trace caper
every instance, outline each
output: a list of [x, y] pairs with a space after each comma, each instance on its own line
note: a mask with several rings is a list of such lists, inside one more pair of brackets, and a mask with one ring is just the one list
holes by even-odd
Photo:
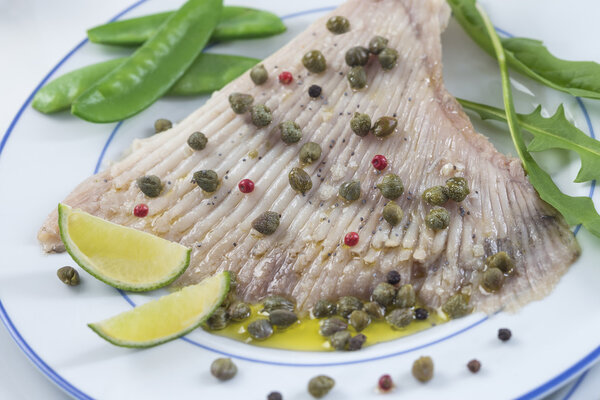
[[398, 122], [397, 118], [387, 116], [383, 116], [378, 119], [373, 126], [372, 130], [374, 135], [378, 137], [384, 137], [388, 136], [393, 133], [396, 128], [397, 128]]
[[498, 268], [488, 268], [483, 274], [482, 278], [481, 285], [486, 291], [491, 292], [495, 292], [499, 290], [502, 286], [504, 282], [504, 273]]
[[422, 356], [413, 363], [412, 369], [412, 373], [415, 378], [421, 382], [427, 382], [433, 378], [434, 367], [432, 359], [428, 356]]
[[371, 119], [367, 114], [355, 112], [350, 122], [350, 126], [352, 131], [357, 135], [361, 137], [366, 136], [369, 132], [371, 128]]
[[403, 328], [409, 325], [413, 320], [413, 313], [410, 309], [404, 308], [399, 308], [391, 311], [386, 317], [386, 321], [395, 328]]
[[263, 340], [269, 337], [273, 334], [273, 328], [267, 319], [262, 318], [253, 321], [248, 325], [247, 330], [250, 336], [255, 339], [259, 340]]
[[251, 112], [251, 117], [253, 124], [257, 127], [263, 127], [269, 125], [272, 121], [272, 117], [271, 110], [266, 105], [262, 104], [257, 104], [252, 107]]
[[449, 298], [442, 306], [442, 311], [447, 314], [449, 318], [454, 319], [459, 318], [471, 313], [472, 309], [473, 308], [468, 305], [469, 299], [467, 295], [461, 293], [457, 293]]
[[396, 293], [396, 288], [392, 285], [386, 282], [380, 282], [375, 288], [372, 294], [372, 300], [385, 307], [393, 304], [395, 299]]
[[470, 192], [469, 190], [467, 181], [461, 177], [455, 177], [447, 180], [446, 185], [448, 197], [456, 202], [462, 202]]
[[77, 286], [80, 282], [80, 278], [78, 272], [73, 267], [69, 266], [65, 266], [57, 269], [57, 275], [60, 280], [65, 284], [71, 286]]
[[312, 182], [309, 174], [304, 171], [304, 170], [300, 168], [295, 167], [290, 170], [288, 176], [290, 185], [294, 190], [303, 194], [308, 191], [312, 188]]
[[345, 350], [351, 338], [351, 334], [350, 332], [346, 330], [342, 330], [335, 333], [329, 337], [329, 340], [332, 347], [337, 350]]
[[261, 85], [266, 82], [268, 78], [268, 74], [266, 69], [263, 64], [258, 64], [251, 69], [250, 74], [251, 80], [257, 85]]
[[342, 34], [348, 32], [350, 28], [350, 24], [348, 19], [342, 16], [333, 16], [328, 19], [326, 25], [327, 29], [331, 32], [335, 34]]
[[396, 305], [401, 308], [409, 308], [415, 306], [416, 302], [416, 295], [413, 286], [410, 284], [406, 284], [401, 286], [397, 293], [396, 298]]
[[218, 307], [207, 320], [206, 323], [209, 329], [214, 330], [220, 330], [225, 328], [228, 324], [229, 316], [225, 308], [226, 307]]
[[159, 196], [163, 188], [161, 181], [159, 177], [154, 175], [150, 175], [148, 176], [144, 176], [137, 179], [136, 183], [140, 190], [147, 196], [153, 198]]
[[356, 66], [351, 68], [347, 75], [347, 79], [349, 83], [351, 88], [357, 90], [362, 89], [366, 86], [367, 82], [367, 75], [364, 67], [360, 66]]
[[280, 310], [294, 311], [295, 306], [293, 302], [281, 296], [276, 295], [272, 295], [265, 298], [263, 302], [263, 311], [269, 313], [275, 310]]
[[318, 301], [315, 305], [312, 310], [314, 317], [318, 318], [322, 318], [330, 316], [335, 315], [337, 311], [337, 307], [334, 302], [327, 300], [323, 299]]
[[337, 332], [345, 330], [348, 328], [348, 324], [340, 318], [336, 317], [332, 317], [324, 320], [321, 323], [320, 330], [320, 334], [323, 336], [328, 337], [332, 335]]
[[368, 313], [363, 310], [356, 310], [351, 313], [349, 318], [350, 324], [358, 332], [359, 332], [366, 328], [370, 323], [371, 319]]
[[276, 326], [280, 328], [285, 328], [290, 326], [295, 323], [298, 319], [297, 315], [293, 312], [283, 309], [277, 309], [270, 312], [269, 317], [269, 321], [272, 326]]
[[278, 227], [280, 222], [280, 216], [278, 213], [270, 211], [265, 211], [255, 219], [252, 222], [252, 226], [255, 230], [264, 235], [270, 235], [274, 233]]
[[337, 310], [339, 315], [347, 319], [353, 311], [362, 309], [363, 305], [362, 301], [357, 298], [353, 296], [343, 296], [338, 300], [337, 305]]
[[322, 375], [312, 378], [309, 382], [308, 387], [308, 391], [313, 397], [318, 398], [322, 398], [334, 387], [335, 383], [333, 379], [328, 376]]
[[211, 374], [218, 379], [222, 381], [228, 380], [234, 377], [237, 372], [237, 368], [230, 358], [218, 358], [213, 361], [210, 368]]
[[253, 102], [254, 98], [250, 94], [238, 93], [231, 93], [228, 99], [231, 107], [235, 114], [242, 114], [248, 111]]
[[251, 314], [251, 309], [249, 305], [243, 302], [239, 302], [232, 305], [229, 309], [230, 318], [233, 320], [238, 322], [247, 319]]
[[379, 319], [383, 318], [384, 314], [384, 310], [383, 309], [377, 302], [371, 301], [372, 302], [368, 302], [364, 303], [364, 305], [363, 309], [369, 314], [372, 319]]
[[368, 45], [369, 49], [370, 52], [374, 54], [378, 54], [382, 52], [387, 46], [389, 40], [381, 36], [375, 36], [370, 40]]
[[486, 265], [491, 268], [496, 268], [500, 269], [503, 273], [510, 274], [513, 270], [515, 266], [513, 260], [509, 257], [507, 253], [503, 251], [497, 253], [488, 257], [485, 262]]
[[353, 351], [360, 350], [363, 346], [367, 339], [367, 337], [363, 334], [358, 334], [353, 337], [350, 340], [348, 344], [348, 351]]
[[192, 149], [197, 151], [202, 150], [206, 147], [208, 141], [206, 137], [203, 132], [196, 131], [189, 136], [187, 142], [188, 144]]
[[401, 221], [404, 215], [404, 213], [400, 206], [395, 203], [394, 201], [390, 201], [384, 206], [382, 216], [390, 225], [394, 226], [398, 225]]
[[423, 192], [422, 197], [424, 201], [431, 205], [437, 206], [441, 206], [447, 202], [449, 198], [447, 188], [443, 186], [434, 186], [427, 189]]
[[307, 164], [311, 164], [316, 161], [321, 157], [322, 150], [320, 145], [314, 142], [306, 142], [301, 148], [299, 154], [299, 159], [301, 163]]
[[286, 121], [279, 124], [279, 127], [282, 141], [287, 144], [291, 144], [296, 143], [301, 140], [302, 136], [302, 132], [299, 125], [293, 121]]
[[357, 200], [360, 196], [360, 182], [357, 180], [353, 180], [345, 182], [341, 185], [338, 192], [339, 196], [348, 201], [353, 201]]
[[449, 226], [450, 218], [450, 214], [445, 208], [441, 207], [434, 207], [427, 215], [425, 219], [425, 223], [427, 227], [431, 229], [436, 231], [440, 230], [445, 229]]
[[369, 59], [369, 50], [362, 46], [351, 47], [346, 53], [345, 56], [345, 60], [348, 66], [353, 67], [358, 66], [362, 66], [366, 65]]
[[193, 175], [193, 180], [200, 188], [206, 192], [212, 193], [216, 191], [219, 185], [219, 181], [218, 176], [216, 172], [212, 170], [202, 170], [200, 171], [196, 171]]
[[302, 59], [303, 64], [310, 72], [315, 73], [319, 73], [324, 72], [327, 66], [325, 58], [321, 52], [317, 50], [311, 50], [304, 55]]
[[383, 197], [392, 200], [396, 199], [402, 195], [404, 191], [404, 187], [401, 178], [397, 175], [389, 173], [391, 174], [387, 174], [377, 186], [380, 190]]
[[394, 49], [386, 47], [378, 55], [379, 63], [383, 69], [388, 70], [392, 69], [396, 65], [398, 57], [398, 52]]
[[155, 132], [155, 133], [159, 133], [167, 130], [172, 128], [172, 123], [170, 120], [161, 118], [162, 119], [157, 119], [154, 124]]

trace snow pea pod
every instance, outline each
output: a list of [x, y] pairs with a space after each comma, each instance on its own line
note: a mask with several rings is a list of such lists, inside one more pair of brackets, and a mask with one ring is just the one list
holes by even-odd
[[222, 11], [222, 0], [188, 0], [183, 6], [165, 21], [152, 37], [148, 40], [119, 66], [86, 91], [74, 101], [71, 110], [73, 114], [92, 122], [113, 122], [122, 120], [138, 113], [149, 106], [166, 92], [184, 73], [203, 49], [216, 25]]
[[[220, 20], [211, 37], [211, 41], [215, 42], [264, 37], [278, 34], [287, 30], [280, 18], [269, 12], [251, 8], [232, 6], [227, 6], [223, 8]], [[117, 21], [91, 28], [87, 33], [89, 40], [95, 43], [126, 46], [142, 45], [173, 12], [164, 12], [125, 20]]]

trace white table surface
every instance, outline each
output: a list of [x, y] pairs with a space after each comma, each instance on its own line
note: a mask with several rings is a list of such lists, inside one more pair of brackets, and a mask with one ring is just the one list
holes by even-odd
[[[60, 58], [73, 48], [76, 43], [83, 39], [86, 28], [104, 22], [132, 3], [132, 0], [0, 0], [0, 53], [3, 59], [0, 63], [0, 135], [4, 134], [15, 114], [38, 83]], [[33, 366], [13, 341], [4, 327], [0, 327], [0, 399], [39, 399], [52, 400], [69, 398]], [[600, 400], [600, 366], [597, 366], [581, 378], [551, 396], [546, 400]], [[585, 0], [569, 1], [572, 5], [571, 16], [566, 16], [566, 20], [574, 21], [578, 13], [585, 8]], [[582, 50], [570, 48], [571, 54], [563, 55], [581, 58], [585, 58]], [[596, 45], [599, 34], [589, 40]], [[590, 31], [580, 26], [577, 30]], [[600, 29], [596, 26], [595, 32], [600, 34]]]

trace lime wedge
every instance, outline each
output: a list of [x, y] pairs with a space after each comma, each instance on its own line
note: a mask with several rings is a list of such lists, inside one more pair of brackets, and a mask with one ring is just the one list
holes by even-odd
[[88, 326], [104, 339], [118, 346], [141, 348], [156, 346], [184, 335], [196, 328], [206, 320], [221, 304], [229, 291], [230, 283], [230, 273], [226, 271], [206, 279], [195, 285], [188, 286], [178, 291], [142, 305], [103, 321], [96, 323], [88, 324]]
[[191, 250], [184, 246], [135, 229], [120, 226], [63, 204], [58, 205], [58, 220], [61, 239], [73, 260], [94, 277], [118, 289], [141, 292], [160, 288], [172, 282], [185, 271], [189, 264]]

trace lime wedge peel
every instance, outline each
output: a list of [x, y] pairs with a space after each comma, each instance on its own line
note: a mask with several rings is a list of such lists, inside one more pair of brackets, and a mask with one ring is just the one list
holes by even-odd
[[140, 348], [152, 347], [180, 337], [199, 327], [222, 303], [228, 294], [230, 286], [230, 275], [227, 270], [206, 279], [195, 285], [188, 286], [178, 291], [149, 302], [130, 310], [100, 322], [87, 325], [100, 336], [112, 344], [123, 347]]
[[190, 262], [191, 249], [180, 244], [163, 239], [145, 232], [115, 224], [66, 205], [58, 204], [58, 220], [60, 235], [67, 251], [76, 263], [91, 275], [109, 285], [122, 290], [140, 292], [157, 289], [170, 284], [186, 270]]

